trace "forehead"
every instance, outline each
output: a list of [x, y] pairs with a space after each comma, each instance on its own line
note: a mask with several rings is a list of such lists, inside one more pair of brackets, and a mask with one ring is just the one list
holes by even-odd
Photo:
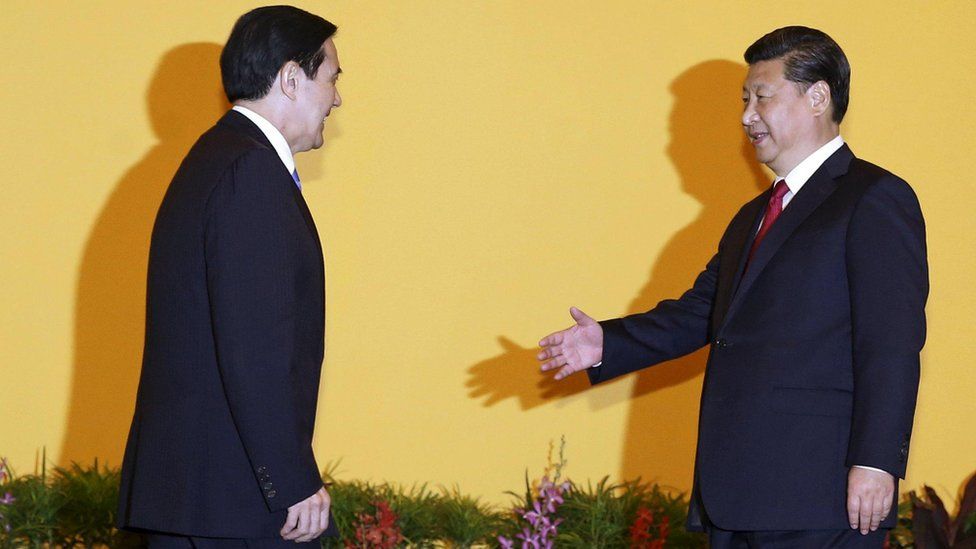
[[777, 87], [786, 81], [784, 77], [784, 60], [781, 58], [757, 62], [749, 66], [748, 72], [742, 88], [747, 90], [756, 89], [762, 87]]
[[325, 58], [320, 68], [320, 71], [324, 70], [330, 78], [338, 72], [340, 66], [336, 47], [331, 36], [324, 43], [322, 48], [325, 54]]

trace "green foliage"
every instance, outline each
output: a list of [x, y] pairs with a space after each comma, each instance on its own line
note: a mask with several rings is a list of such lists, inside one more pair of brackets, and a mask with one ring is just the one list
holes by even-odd
[[49, 473], [44, 467], [40, 475], [14, 476], [2, 486], [2, 493], [10, 493], [15, 501], [0, 508], [10, 531], [0, 530], [0, 547], [100, 547], [123, 548], [144, 546], [140, 536], [114, 529], [114, 520], [118, 498], [119, 470], [98, 466], [97, 462], [89, 468], [74, 464], [67, 468], [55, 468]]
[[912, 529], [912, 519], [911, 521], [912, 503], [910, 497], [906, 495], [898, 505], [898, 517], [895, 528], [891, 530], [888, 537], [889, 547], [893, 549], [908, 549], [914, 547], [914, 539]]
[[86, 547], [101, 545], [115, 546], [116, 531], [113, 526], [118, 497], [119, 475], [117, 471], [104, 467], [99, 469], [97, 460], [92, 468], [84, 468], [75, 463], [68, 468], [55, 468], [52, 476], [51, 491], [58, 494], [63, 500], [56, 517], [60, 538], [68, 544], [80, 544]]
[[968, 517], [963, 524], [962, 531], [965, 535], [972, 535], [976, 536], [976, 512], [972, 512]]
[[671, 495], [656, 485], [642, 483], [640, 479], [612, 485], [606, 476], [595, 485], [588, 483], [584, 485], [573, 484], [557, 514], [564, 519], [559, 527], [557, 546], [570, 548], [599, 547], [611, 549], [618, 548], [625, 549], [630, 546], [629, 530], [636, 517], [638, 509], [644, 507], [653, 511], [657, 516], [666, 516], [670, 525], [667, 547], [706, 547], [706, 538], [702, 535], [685, 531], [683, 527], [687, 514], [687, 504], [683, 495]]
[[[354, 538], [357, 520], [361, 514], [375, 514], [375, 502], [386, 501], [398, 518], [398, 525], [410, 546], [419, 548], [432, 547], [437, 538], [437, 515], [440, 497], [437, 493], [431, 491], [426, 484], [412, 487], [407, 489], [385, 483], [377, 484], [361, 481], [333, 481], [328, 489], [332, 502], [333, 516], [343, 540]], [[329, 540], [322, 543], [326, 547], [341, 547], [340, 542]]]
[[462, 494], [456, 486], [450, 491], [445, 490], [438, 500], [436, 510], [437, 538], [451, 547], [465, 549], [480, 544], [494, 543], [500, 529], [504, 522], [503, 516], [490, 506], [481, 503], [478, 499]]
[[398, 524], [405, 539], [411, 546], [419, 548], [432, 547], [437, 538], [437, 511], [440, 501], [439, 495], [429, 490], [426, 484], [416, 485], [407, 489], [383, 483], [379, 487], [378, 500], [386, 501], [392, 510], [398, 517]]
[[966, 548], [976, 547], [976, 494], [976, 474], [963, 486], [962, 495], [957, 515], [952, 518], [943, 502], [934, 489], [923, 485], [922, 496], [917, 495], [914, 491], [909, 494], [912, 504], [912, 530], [914, 546], [920, 549], [937, 549], [953, 547]]
[[[9, 493], [12, 501], [0, 504], [0, 548], [110, 547], [119, 549], [145, 546], [139, 535], [120, 532], [113, 527], [120, 480], [118, 470], [96, 464], [87, 467], [74, 464], [66, 468], [43, 469], [39, 475], [10, 476], [0, 480], [0, 499]], [[336, 481], [328, 470], [333, 515], [342, 538], [322, 540], [323, 547], [344, 547], [345, 540], [353, 540], [360, 514], [375, 515], [377, 502], [386, 502], [397, 517], [396, 524], [404, 537], [403, 546], [422, 548], [443, 547], [461, 549], [477, 547], [497, 547], [499, 534], [511, 538], [525, 526], [513, 510], [532, 506], [537, 492], [526, 473], [524, 494], [515, 494], [511, 508], [497, 509], [461, 492], [458, 488], [433, 490], [423, 483], [406, 488], [387, 483], [374, 484], [362, 481]], [[605, 477], [596, 483], [571, 484], [557, 513], [559, 520], [557, 548], [630, 548], [630, 530], [640, 509], [651, 510], [658, 524], [666, 518], [668, 526], [666, 548], [701, 548], [707, 545], [705, 536], [684, 530], [688, 506], [684, 494], [675, 494], [639, 479], [615, 484]], [[976, 480], [969, 480], [957, 518], [949, 517], [934, 491], [927, 487], [923, 499], [913, 493], [899, 504], [897, 526], [889, 535], [890, 548], [948, 547], [971, 542], [976, 536]], [[565, 461], [561, 456], [556, 473], [560, 474]]]
[[6, 505], [1, 509], [7, 524], [10, 528], [10, 532], [0, 531], [0, 547], [41, 547], [45, 544], [53, 544], [60, 541], [56, 536], [58, 512], [64, 504], [63, 494], [50, 489], [43, 475], [27, 475], [13, 478], [3, 485], [4, 494], [8, 492], [15, 498], [12, 504]]

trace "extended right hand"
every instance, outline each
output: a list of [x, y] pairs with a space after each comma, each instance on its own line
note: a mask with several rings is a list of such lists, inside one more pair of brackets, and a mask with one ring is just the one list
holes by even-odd
[[569, 312], [577, 324], [566, 329], [549, 335], [542, 339], [539, 344], [543, 349], [537, 356], [538, 360], [544, 362], [541, 367], [542, 371], [548, 371], [559, 368], [555, 375], [555, 380], [560, 380], [576, 372], [584, 370], [594, 365], [602, 360], [603, 348], [603, 331], [601, 326], [593, 319], [573, 306]]
[[331, 502], [330, 496], [323, 487], [310, 497], [289, 507], [286, 521], [280, 533], [283, 539], [302, 543], [311, 541], [320, 537], [329, 525], [329, 513]]

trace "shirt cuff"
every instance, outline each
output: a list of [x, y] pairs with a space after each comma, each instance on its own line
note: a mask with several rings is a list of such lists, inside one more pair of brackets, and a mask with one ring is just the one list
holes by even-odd
[[602, 365], [602, 361], [600, 361], [588, 367], [589, 368], [596, 368]]
[[878, 468], [860, 465], [853, 465], [852, 467], [881, 472], [889, 474], [888, 472]]

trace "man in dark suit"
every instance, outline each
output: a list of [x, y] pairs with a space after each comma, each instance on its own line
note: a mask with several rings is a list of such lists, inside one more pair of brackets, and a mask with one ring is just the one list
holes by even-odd
[[176, 173], [157, 214], [150, 250], [144, 359], [133, 421], [123, 462], [118, 519], [119, 527], [149, 532], [150, 547], [290, 547], [297, 543], [313, 546], [330, 525], [330, 501], [311, 447], [324, 346], [324, 260], [315, 225], [303, 198], [292, 154], [322, 147], [325, 118], [342, 102], [336, 87], [340, 66], [332, 36], [337, 27], [320, 17], [290, 6], [253, 9], [238, 20], [219, 59], [225, 91], [234, 107], [197, 141]]
[[847, 107], [850, 69], [842, 49], [825, 33], [804, 27], [787, 27], [768, 33], [747, 49], [748, 75], [744, 84], [742, 124], [760, 160], [777, 175], [773, 187], [742, 207], [723, 235], [716, 254], [683, 297], [662, 302], [648, 312], [598, 323], [577, 309], [570, 309], [576, 325], [541, 340], [542, 370], [557, 370], [557, 380], [584, 369], [595, 384], [711, 345], [701, 403], [695, 478], [688, 527], [707, 530], [713, 547], [882, 547], [885, 530], [895, 525], [896, 477], [904, 478], [919, 377], [919, 355], [925, 336], [924, 306], [928, 289], [923, 219], [917, 199], [905, 180], [854, 156], [838, 132]]

